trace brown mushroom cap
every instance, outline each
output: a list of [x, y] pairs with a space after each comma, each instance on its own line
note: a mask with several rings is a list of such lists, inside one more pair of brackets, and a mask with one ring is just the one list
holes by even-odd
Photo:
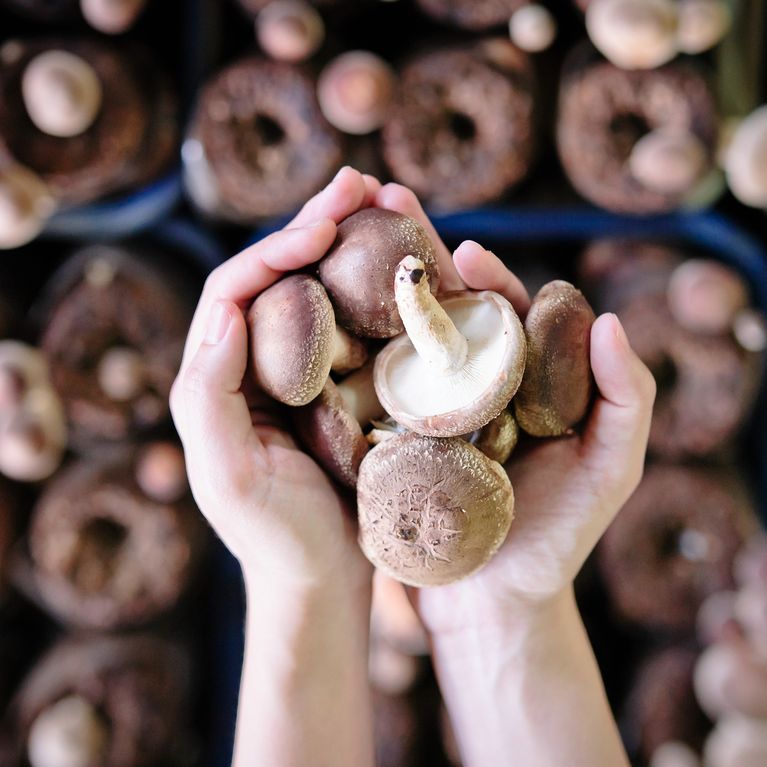
[[517, 444], [519, 435], [519, 427], [512, 413], [505, 408], [499, 415], [483, 427], [468, 436], [468, 441], [480, 450], [488, 457], [502, 465], [506, 463]]
[[274, 399], [292, 406], [306, 405], [319, 394], [330, 372], [335, 346], [335, 322], [333, 309], [321, 284], [310, 276], [296, 274], [287, 277], [273, 285], [257, 297], [247, 315], [250, 337], [250, 367], [257, 384]]
[[[526, 345], [522, 325], [508, 301], [493, 291], [462, 291], [447, 295], [438, 302], [428, 292], [423, 271], [414, 259], [405, 258], [397, 274], [398, 304], [408, 332], [390, 342], [377, 356], [375, 367], [375, 383], [378, 396], [385, 409], [398, 423], [420, 434], [439, 437], [459, 436], [483, 427], [505, 408], [517, 390], [524, 372]], [[444, 346], [444, 363], [451, 366], [440, 368], [440, 355], [429, 358], [429, 349], [439, 350]]]
[[586, 413], [591, 397], [593, 386], [590, 359], [590, 331], [595, 318], [594, 312], [581, 292], [565, 281], [555, 280], [543, 286], [534, 298], [525, 322], [528, 352], [527, 363], [523, 379], [514, 400], [514, 411], [519, 427], [532, 436], [545, 437], [562, 435], [580, 421]]
[[315, 460], [338, 481], [351, 488], [356, 487], [359, 465], [370, 448], [363, 434], [360, 424], [350, 411], [333, 381], [329, 377], [319, 395], [309, 403], [293, 411], [293, 422], [299, 437]]
[[309, 58], [320, 48], [325, 36], [325, 27], [322, 17], [317, 10], [304, 0], [273, 0], [260, 11], [256, 19], [256, 33], [258, 41], [264, 51], [275, 60], [296, 63]]
[[339, 323], [355, 335], [377, 338], [389, 338], [403, 331], [394, 295], [394, 276], [398, 263], [407, 255], [412, 255], [424, 261], [432, 292], [436, 293], [439, 282], [439, 273], [435, 248], [424, 228], [414, 219], [392, 211], [370, 208], [355, 213], [339, 224], [336, 242], [326, 257], [319, 263], [319, 276], [333, 303]]
[[372, 449], [361, 463], [358, 482], [359, 541], [364, 553], [371, 562], [396, 580], [418, 587], [446, 584], [468, 576], [486, 564], [505, 540], [513, 517], [514, 497], [509, 479], [501, 466], [461, 439], [438, 439], [408, 433], [393, 437]]

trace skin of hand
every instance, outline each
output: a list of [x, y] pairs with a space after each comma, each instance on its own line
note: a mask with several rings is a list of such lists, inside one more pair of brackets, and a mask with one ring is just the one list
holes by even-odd
[[[575, 603], [572, 581], [610, 522], [641, 481], [656, 381], [631, 348], [618, 318], [610, 314], [599, 317], [592, 327], [590, 356], [598, 394], [581, 433], [558, 439], [530, 441], [516, 450], [506, 468], [515, 491], [515, 517], [507, 540], [489, 564], [475, 575], [450, 585], [409, 591], [431, 640], [434, 664], [466, 767], [513, 763], [533, 767], [564, 764], [576, 767], [598, 764], [607, 767], [628, 764], [607, 702], [591, 648]], [[464, 242], [452, 256], [430, 229], [438, 245], [443, 277], [440, 290], [491, 289], [507, 297], [523, 319], [531, 302], [522, 284], [497, 257], [472, 241]], [[411, 216], [430, 226], [413, 193], [392, 183], [378, 191], [373, 203]]]

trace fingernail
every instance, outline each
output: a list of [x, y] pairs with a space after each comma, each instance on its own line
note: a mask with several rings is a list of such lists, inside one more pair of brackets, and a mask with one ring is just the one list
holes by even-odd
[[614, 331], [616, 339], [625, 347], [628, 348], [629, 344], [625, 331], [620, 320], [616, 314], [612, 314], [613, 321], [614, 325]]
[[304, 228], [309, 229], [314, 229], [319, 228], [325, 224], [329, 219], [323, 218], [308, 225]]
[[228, 306], [223, 302], [220, 301], [215, 303], [211, 311], [208, 323], [205, 339], [205, 344], [212, 345], [218, 344], [224, 338], [230, 322], [230, 316]]

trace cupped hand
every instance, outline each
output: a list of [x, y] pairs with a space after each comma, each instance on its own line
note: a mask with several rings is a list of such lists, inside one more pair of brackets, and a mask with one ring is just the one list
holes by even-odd
[[[642, 473], [656, 384], [649, 370], [634, 353], [616, 315], [608, 314], [598, 317], [591, 330], [591, 364], [598, 393], [587, 420], [575, 435], [553, 439], [525, 439], [506, 466], [515, 493], [515, 515], [507, 540], [487, 566], [473, 576], [451, 585], [413, 590], [411, 595], [427, 630], [435, 634], [470, 629], [523, 619], [571, 590], [573, 580], [604, 531], [639, 483]], [[388, 184], [376, 193], [374, 204], [398, 210], [422, 221], [438, 244], [443, 277], [440, 290], [489, 289], [506, 296], [523, 319], [531, 302], [522, 284], [495, 255], [471, 241], [464, 242], [451, 256], [431, 226], [413, 193], [397, 184]]]
[[317, 585], [336, 575], [354, 584], [369, 581], [371, 570], [357, 546], [353, 507], [311, 457], [299, 449], [280, 418], [280, 409], [264, 395], [253, 391], [245, 378], [248, 355], [247, 331], [244, 313], [257, 295], [279, 279], [287, 271], [300, 269], [322, 258], [335, 240], [337, 223], [358, 210], [370, 206], [381, 185], [374, 179], [344, 167], [326, 189], [310, 200], [287, 227], [263, 239], [232, 258], [212, 272], [205, 285], [188, 334], [182, 365], [170, 395], [173, 417], [184, 446], [190, 483], [196, 502], [227, 547], [241, 561], [246, 577], [267, 579], [270, 584]]

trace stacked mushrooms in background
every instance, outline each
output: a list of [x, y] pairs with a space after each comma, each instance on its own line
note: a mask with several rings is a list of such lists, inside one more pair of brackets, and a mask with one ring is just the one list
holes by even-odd
[[[0, 653], [13, 665], [0, 677], [0, 753], [8, 753], [9, 764], [33, 767], [103, 764], [131, 767], [154, 764], [184, 764], [194, 757], [194, 740], [189, 735], [196, 699], [192, 662], [197, 628], [182, 606], [203, 565], [208, 535], [187, 486], [183, 455], [169, 428], [168, 394], [180, 360], [193, 305], [193, 286], [185, 287], [181, 271], [167, 272], [159, 255], [139, 246], [85, 246], [66, 259], [49, 277], [27, 317], [25, 337], [37, 340], [37, 347], [15, 340], [0, 340], [0, 473], [7, 475], [0, 490]], [[42, 638], [43, 653], [23, 680], [16, 678], [32, 661]], [[40, 639], [20, 646], [18, 632], [26, 627]]]
[[[596, 557], [617, 625], [636, 640], [642, 659], [622, 708], [626, 738], [643, 762], [656, 767], [700, 764], [698, 754], [705, 751], [707, 767], [757, 763], [765, 759], [763, 736], [745, 734], [733, 748], [716, 744], [731, 737], [729, 719], [706, 741], [711, 725], [704, 712], [715, 718], [724, 712], [746, 715], [759, 711], [730, 702], [730, 694], [751, 682], [750, 675], [767, 673], [767, 656], [759, 656], [759, 648], [747, 649], [747, 635], [762, 618], [767, 591], [758, 577], [761, 559], [743, 576], [737, 575], [737, 561], [763, 557], [754, 502], [740, 454], [743, 429], [751, 417], [762, 378], [767, 333], [763, 316], [751, 307], [748, 285], [736, 270], [720, 262], [692, 256], [670, 245], [626, 240], [601, 240], [590, 245], [581, 259], [580, 273], [597, 308], [617, 313], [634, 348], [656, 377], [658, 391], [650, 432], [648, 463], [641, 484], [601, 540]], [[767, 687], [754, 693], [757, 707], [767, 704]], [[751, 747], [760, 755], [753, 762], [739, 761]], [[737, 576], [746, 596], [734, 596]], [[734, 665], [727, 666], [728, 653], [738, 655]], [[699, 657], [704, 646], [716, 644]]]

